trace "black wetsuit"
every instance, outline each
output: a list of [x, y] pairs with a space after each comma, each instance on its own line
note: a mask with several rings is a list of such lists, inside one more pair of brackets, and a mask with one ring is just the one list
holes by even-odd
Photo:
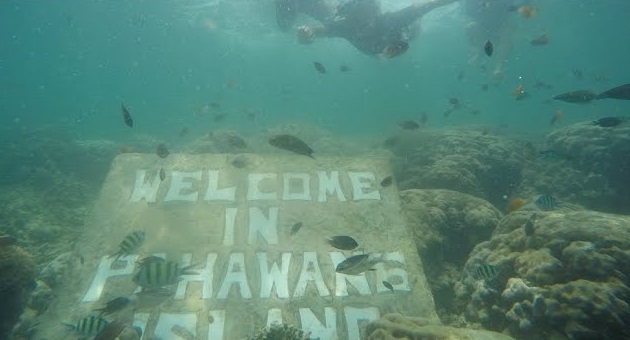
[[298, 12], [308, 15], [321, 22], [323, 26], [315, 28], [315, 35], [319, 36], [344, 38], [362, 52], [371, 55], [376, 55], [381, 53], [388, 47], [407, 42], [411, 37], [410, 26], [423, 15], [436, 8], [453, 2], [456, 0], [437, 0], [420, 5], [414, 4], [395, 12], [381, 13], [378, 0], [352, 0], [333, 9], [322, 0], [279, 0], [276, 2], [277, 8], [277, 19], [280, 27], [287, 30], [293, 22]]

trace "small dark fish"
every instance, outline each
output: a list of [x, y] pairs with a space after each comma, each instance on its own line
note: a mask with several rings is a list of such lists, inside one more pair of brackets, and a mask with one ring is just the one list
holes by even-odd
[[427, 123], [428, 121], [428, 116], [426, 112], [421, 113], [420, 124], [423, 128]]
[[239, 149], [243, 149], [247, 148], [247, 145], [244, 139], [236, 135], [227, 135], [225, 140], [227, 145], [233, 148]]
[[95, 336], [93, 340], [115, 340], [122, 332], [126, 326], [123, 322], [117, 320], [110, 323], [104, 328]]
[[292, 227], [290, 233], [290, 235], [295, 235], [303, 225], [303, 223], [301, 222], [296, 222]]
[[617, 117], [605, 117], [594, 121], [593, 122], [594, 125], [602, 127], [613, 127], [617, 126], [623, 122], [621, 118]]
[[210, 105], [210, 107], [217, 110], [221, 108], [221, 105], [217, 102], [212, 102], [208, 105]]
[[139, 267], [141, 267], [153, 262], [164, 261], [165, 261], [165, 259], [161, 257], [153, 255], [149, 256], [137, 261], [136, 264]]
[[80, 264], [83, 265], [85, 264], [85, 258], [81, 255], [79, 253], [78, 257], [79, 257]]
[[135, 231], [127, 235], [119, 245], [119, 248], [117, 252], [111, 256], [117, 259], [122, 256], [126, 256], [141, 246], [145, 239], [145, 232], [141, 230]]
[[213, 122], [218, 123], [223, 122], [225, 120], [226, 116], [225, 114], [215, 114], [213, 118]]
[[166, 177], [166, 174], [164, 169], [162, 167], [159, 171], [159, 177], [161, 181], [164, 181]]
[[387, 281], [382, 281], [383, 286], [384, 286], [391, 291], [394, 292], [394, 288], [393, 288], [392, 284]]
[[488, 84], [483, 84], [481, 85], [481, 89], [483, 92], [487, 92], [489, 88]]
[[393, 178], [391, 175], [386, 177], [381, 181], [380, 185], [383, 187], [389, 187], [393, 182]]
[[117, 320], [107, 324], [96, 336], [95, 336], [93, 340], [115, 340], [122, 332], [126, 326], [123, 322]]
[[243, 168], [247, 166], [247, 161], [245, 157], [243, 156], [237, 156], [229, 163], [236, 168]]
[[476, 266], [473, 270], [473, 278], [477, 279], [478, 280], [492, 280], [498, 276], [500, 272], [500, 271], [499, 267], [489, 264], [485, 264], [487, 265], [482, 265]]
[[524, 226], [524, 231], [526, 236], [531, 236], [534, 234], [535, 222], [537, 216], [536, 212], [529, 217]]
[[443, 114], [444, 118], [446, 118], [450, 117], [450, 116], [454, 110], [452, 109], [454, 108], [449, 108], [445, 110]]
[[481, 110], [477, 109], [473, 109], [475, 110], [471, 110], [470, 113], [472, 115], [477, 115], [481, 114]]
[[320, 63], [318, 62], [313, 62], [313, 65], [316, 70], [320, 73], [322, 74], [326, 74], [327, 72], [326, 68]]
[[86, 336], [90, 336], [95, 335], [102, 331], [107, 325], [108, 321], [99, 316], [91, 315], [83, 318], [77, 321], [76, 325], [65, 323], [61, 323], [69, 328], [79, 334]]
[[347, 65], [343, 64], [341, 66], [340, 64], [339, 70], [342, 72], [346, 72], [350, 71], [350, 69]]
[[131, 128], [133, 125], [134, 124], [131, 115], [123, 102], [121, 105], [121, 109], [125, 125]]
[[92, 310], [95, 311], [100, 311], [100, 312], [99, 316], [111, 314], [121, 310], [128, 306], [131, 301], [129, 298], [125, 297], [119, 297], [107, 302], [106, 301], [105, 307]]
[[408, 50], [409, 46], [408, 42], [401, 41], [400, 42], [394, 43], [384, 48], [380, 54], [381, 57], [386, 58], [393, 58], [400, 55], [404, 53]]
[[166, 260], [151, 260], [141, 266], [139, 271], [134, 276], [132, 279], [133, 282], [142, 288], [151, 290], [156, 289], [179, 282], [181, 275], [188, 275], [194, 273], [189, 271], [194, 265], [182, 267], [177, 263]]
[[558, 95], [554, 96], [553, 99], [571, 103], [587, 103], [595, 99], [599, 99], [598, 95], [594, 92], [589, 90], [578, 90], [576, 91], [572, 91], [568, 92]]
[[558, 208], [558, 203], [556, 199], [553, 197], [549, 195], [540, 195], [534, 202], [536, 206], [540, 209], [544, 211], [549, 211], [554, 210], [557, 206]]
[[420, 124], [417, 123], [417, 122], [409, 120], [405, 121], [404, 121], [398, 124], [402, 129], [409, 130], [414, 130], [420, 128]]
[[332, 247], [342, 250], [352, 250], [358, 247], [358, 244], [356, 240], [349, 236], [334, 236], [326, 240]]
[[484, 51], [485, 53], [488, 57], [492, 56], [494, 49], [494, 47], [491, 41], [489, 40], [485, 43], [484, 47]]
[[160, 143], [156, 148], [156, 154], [161, 158], [166, 158], [170, 153], [166, 146], [167, 145]]
[[623, 100], [630, 100], [630, 84], [626, 84], [611, 89], [604, 92], [598, 95], [597, 99], [605, 99], [607, 98]]
[[338, 264], [335, 269], [336, 272], [341, 273], [348, 275], [359, 275], [364, 272], [370, 270], [374, 270], [373, 268], [377, 263], [384, 262], [382, 254], [380, 257], [376, 257], [372, 254], [358, 254], [350, 257]]
[[188, 127], [184, 127], [180, 130], [179, 135], [181, 137], [182, 137], [188, 134], [189, 131]]
[[452, 97], [449, 98], [449, 103], [450, 103], [453, 109], [459, 109], [461, 106], [461, 104], [458, 98]]
[[530, 45], [535, 46], [543, 46], [548, 44], [549, 42], [548, 34], [544, 33], [539, 36], [535, 38], [530, 41]]
[[297, 154], [304, 155], [313, 158], [312, 153], [314, 152], [305, 142], [294, 136], [286, 134], [282, 134], [273, 136], [268, 139], [268, 143], [273, 146], [277, 148], [293, 152]]

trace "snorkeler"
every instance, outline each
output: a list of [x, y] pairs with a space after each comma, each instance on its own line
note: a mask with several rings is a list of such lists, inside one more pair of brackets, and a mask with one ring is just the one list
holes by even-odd
[[303, 0], [276, 0], [276, 14], [278, 25], [285, 30], [290, 27], [298, 13], [303, 13], [319, 21], [322, 26], [298, 26], [298, 39], [300, 43], [309, 44], [319, 37], [339, 37], [345, 39], [362, 52], [369, 55], [379, 55], [386, 58], [395, 57], [407, 51], [408, 47], [408, 42], [413, 36], [410, 26], [425, 14], [436, 8], [455, 2], [457, 0], [433, 0], [422, 3], [416, 3], [395, 12], [381, 12], [378, 0], [352, 0], [336, 7], [330, 5], [322, 0], [307, 1]]

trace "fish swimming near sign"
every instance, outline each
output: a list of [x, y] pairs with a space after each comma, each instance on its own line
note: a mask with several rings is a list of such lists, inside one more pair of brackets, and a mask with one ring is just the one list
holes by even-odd
[[322, 74], [326, 74], [327, 72], [326, 68], [321, 63], [317, 62], [313, 62], [313, 65], [316, 70], [320, 73]]
[[62, 323], [70, 329], [79, 334], [85, 336], [91, 336], [95, 335], [104, 329], [108, 325], [108, 321], [101, 317], [93, 315], [89, 315], [77, 321], [75, 325], [67, 323]]
[[392, 284], [387, 281], [382, 281], [382, 284], [388, 289], [393, 292], [394, 292], [394, 288]]
[[377, 256], [374, 254], [358, 254], [350, 257], [338, 264], [335, 270], [338, 273], [342, 273], [348, 275], [359, 275], [364, 272], [370, 270], [374, 270], [373, 268], [377, 263], [385, 262], [384, 255]]
[[157, 145], [156, 150], [156, 154], [161, 158], [166, 158], [170, 153], [166, 145], [161, 143], [162, 144]]
[[107, 324], [94, 338], [93, 340], [115, 340], [122, 332], [127, 325], [121, 321], [117, 320]]
[[125, 103], [121, 103], [121, 109], [123, 117], [123, 122], [124, 120], [125, 125], [131, 128], [133, 127], [134, 123], [130, 113], [124, 104]]
[[597, 99], [609, 99], [630, 100], [630, 84], [626, 84], [619, 86], [606, 91], [598, 95]]
[[390, 187], [393, 182], [393, 175], [392, 177], [391, 175], [386, 177], [381, 181], [380, 185], [383, 187]]
[[293, 152], [297, 154], [304, 155], [313, 158], [312, 153], [314, 152], [305, 142], [298, 138], [294, 136], [287, 134], [281, 134], [273, 136], [268, 139], [268, 143], [273, 146], [277, 148]]
[[560, 94], [553, 97], [553, 99], [562, 101], [570, 103], [588, 103], [594, 100], [599, 99], [599, 95], [594, 92], [590, 90], [575, 90], [577, 91], [572, 91]]
[[558, 207], [559, 204], [555, 198], [549, 195], [540, 195], [534, 202], [536, 206], [540, 209], [544, 211], [549, 211], [553, 210]]
[[349, 236], [335, 236], [328, 238], [327, 241], [332, 247], [342, 250], [352, 250], [358, 247], [358, 244], [356, 240]]
[[303, 225], [303, 223], [301, 222], [296, 222], [292, 227], [290, 233], [290, 235], [295, 235]]
[[161, 181], [164, 181], [166, 178], [166, 174], [164, 169], [162, 167], [159, 171], [159, 177]]
[[414, 121], [408, 120], [406, 121], [401, 122], [397, 125], [401, 128], [405, 130], [415, 130], [419, 128], [420, 128], [420, 124]]
[[166, 260], [161, 261], [155, 260], [144, 264], [132, 279], [132, 281], [144, 289], [156, 289], [179, 282], [181, 275], [187, 275], [194, 274], [196, 273], [188, 270], [196, 265], [196, 264], [184, 267], [180, 267], [179, 263]]
[[135, 231], [127, 235], [119, 245], [117, 252], [111, 256], [117, 259], [122, 256], [126, 256], [130, 254], [141, 246], [144, 241], [146, 236], [145, 232], [140, 230], [141, 231]]
[[492, 56], [494, 49], [494, 47], [491, 41], [489, 40], [488, 39], [484, 46], [484, 51], [487, 56], [490, 57]]
[[93, 309], [93, 311], [100, 311], [99, 317], [100, 316], [111, 314], [121, 310], [128, 306], [131, 301], [129, 298], [122, 296], [117, 298], [116, 298], [107, 302], [106, 302], [105, 306], [101, 308]]
[[490, 281], [494, 279], [499, 275], [500, 271], [500, 267], [490, 264], [486, 264], [484, 265], [479, 265], [474, 268], [472, 274], [473, 278], [477, 280], [488, 280]]
[[537, 215], [536, 213], [533, 213], [528, 219], [525, 224], [524, 227], [524, 231], [526, 236], [531, 236], [534, 234], [535, 222]]
[[594, 125], [602, 127], [614, 127], [619, 125], [624, 121], [619, 117], [606, 117], [593, 121]]

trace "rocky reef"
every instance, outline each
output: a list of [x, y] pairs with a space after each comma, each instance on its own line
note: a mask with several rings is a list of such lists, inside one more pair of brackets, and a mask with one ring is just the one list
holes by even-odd
[[[462, 278], [456, 285], [456, 294], [467, 321], [481, 325], [485, 329], [506, 332], [518, 338], [529, 339], [546, 339], [554, 335], [574, 339], [613, 339], [630, 338], [627, 322], [630, 317], [630, 292], [628, 274], [630, 270], [630, 217], [565, 208], [547, 212], [536, 211], [525, 208], [505, 217], [499, 224], [490, 240], [479, 244], [472, 252], [464, 268]], [[489, 264], [499, 268], [499, 275], [493, 279], [478, 280], [473, 273], [475, 267]], [[534, 212], [536, 216], [533, 232], [527, 235], [523, 227]]]
[[416, 339], [435, 340], [440, 340], [444, 339], [455, 340], [510, 340], [514, 338], [490, 331], [457, 328], [433, 324], [428, 320], [422, 318], [406, 317], [399, 314], [387, 314], [379, 319], [368, 324], [366, 328], [367, 340], [374, 340]]
[[308, 334], [296, 327], [283, 323], [281, 324], [275, 323], [270, 326], [262, 329], [258, 332], [249, 338], [249, 340], [310, 340]]
[[[10, 244], [5, 240], [0, 244], [0, 273], [2, 273], [0, 281], [0, 301], [2, 301], [2, 306], [0, 309], [0, 338], [4, 339], [8, 338], [14, 324], [20, 316], [28, 300], [30, 294], [34, 287], [35, 273], [35, 265], [30, 255], [22, 248], [14, 244]], [[3, 240], [7, 239], [3, 236]]]
[[598, 126], [592, 122], [585, 122], [571, 125], [555, 131], [548, 135], [548, 144], [551, 149], [570, 159], [575, 168], [587, 174], [581, 182], [607, 183], [610, 193], [604, 199], [588, 201], [588, 206], [598, 210], [630, 214], [630, 181], [628, 177], [630, 170], [630, 120], [622, 120], [620, 125], [609, 127]]
[[423, 260], [424, 268], [436, 302], [437, 311], [443, 319], [447, 318], [456, 311], [454, 303], [454, 282], [458, 281], [461, 275], [461, 270], [473, 248], [482, 241], [488, 240], [502, 217], [501, 213], [488, 202], [470, 195], [450, 190], [423, 190], [413, 189], [400, 192], [401, 203], [420, 255]]

